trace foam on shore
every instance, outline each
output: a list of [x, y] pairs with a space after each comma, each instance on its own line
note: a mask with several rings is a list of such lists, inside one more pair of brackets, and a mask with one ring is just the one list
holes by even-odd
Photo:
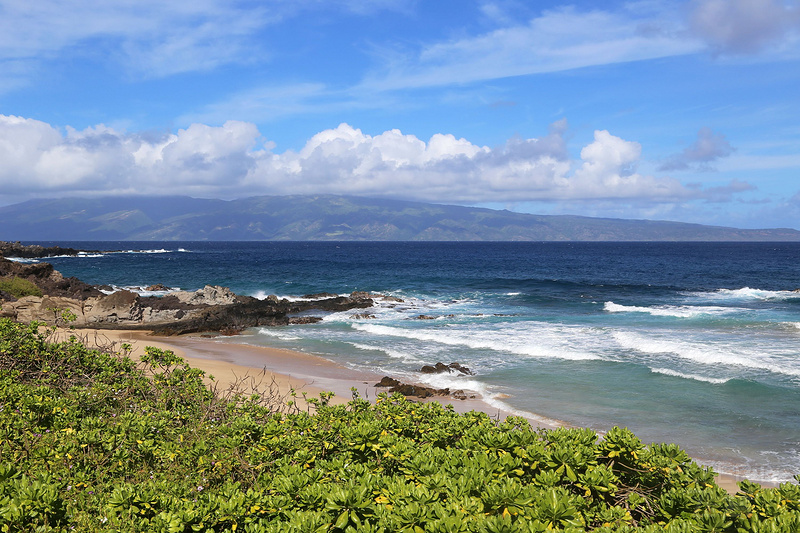
[[[214, 376], [213, 383], [223, 391], [239, 379], [251, 377], [263, 383], [271, 383], [279, 389], [282, 399], [296, 401], [299, 408], [304, 410], [310, 408], [303, 400], [303, 392], [310, 398], [317, 398], [320, 392], [330, 391], [336, 393], [330, 403], [343, 404], [351, 400], [353, 388], [364, 398], [371, 400], [384, 390], [373, 386], [382, 376], [375, 373], [348, 368], [323, 358], [297, 351], [243, 343], [244, 338], [208, 338], [196, 336], [166, 337], [153, 336], [144, 331], [132, 330], [77, 330], [83, 340], [97, 344], [113, 342], [132, 344], [131, 356], [137, 357], [144, 353], [145, 347], [150, 346], [171, 351], [185, 359], [190, 366], [205, 371], [208, 376]], [[460, 400], [439, 397], [428, 400], [451, 404], [456, 412], [480, 411], [500, 420], [512, 415], [527, 418], [535, 427], [552, 428], [567, 425], [562, 422], [532, 413], [517, 411], [495, 397]], [[720, 473], [717, 481], [721, 487], [732, 493], [738, 490], [736, 482], [745, 478], [739, 475]], [[298, 394], [294, 397], [290, 396], [292, 391]]]

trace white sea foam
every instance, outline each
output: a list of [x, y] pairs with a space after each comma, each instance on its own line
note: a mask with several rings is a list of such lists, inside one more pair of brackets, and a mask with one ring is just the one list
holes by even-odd
[[[274, 295], [280, 300], [286, 300], [290, 302], [295, 302], [312, 301], [320, 298], [307, 298], [303, 296], [289, 295], [282, 295], [269, 292], [262, 290], [258, 290], [250, 294], [253, 297], [260, 300], [265, 300], [268, 296]], [[330, 297], [348, 296], [345, 294], [339, 294]]]
[[682, 373], [668, 368], [650, 368], [651, 372], [665, 375], [687, 379], [705, 382], [713, 384], [723, 384], [729, 381], [729, 379], [723, 378], [714, 378], [693, 374]]
[[122, 251], [122, 253], [132, 253], [153, 254], [158, 254], [169, 253], [173, 251], [171, 250], [166, 249], [160, 248], [162, 249], [140, 250], [130, 250]]
[[351, 345], [358, 349], [368, 351], [379, 351], [387, 355], [392, 358], [399, 359], [409, 363], [422, 363], [423, 361], [415, 357], [409, 353], [396, 350], [382, 346], [378, 346], [359, 343], [354, 342], [350, 342]]
[[731, 300], [735, 301], [748, 300], [783, 300], [796, 298], [800, 299], [800, 293], [792, 290], [767, 290], [745, 287], [738, 289], [720, 289], [713, 291], [687, 293], [692, 296], [713, 300]]
[[[356, 330], [376, 335], [398, 337], [442, 344], [450, 346], [463, 346], [474, 349], [487, 349], [495, 351], [504, 351], [528, 357], [574, 360], [589, 360], [602, 358], [597, 354], [578, 350], [557, 331], [533, 330], [523, 331], [513, 328], [508, 328], [501, 330], [490, 329], [472, 330], [460, 328], [438, 328], [432, 329], [402, 328], [377, 324], [365, 324], [355, 323], [351, 325]], [[560, 328], [569, 330], [576, 328]]]
[[273, 328], [264, 327], [258, 329], [258, 334], [266, 336], [275, 338], [286, 341], [291, 341], [302, 340], [302, 337], [290, 334], [282, 330], [277, 329]]
[[40, 262], [40, 260], [35, 258], [27, 258], [9, 257], [8, 260], [13, 262], [20, 263], [36, 263]]
[[692, 318], [700, 316], [708, 316], [729, 314], [743, 311], [742, 309], [729, 307], [711, 306], [671, 306], [667, 305], [659, 306], [626, 306], [609, 301], [604, 303], [604, 310], [611, 313], [645, 313], [654, 316], [684, 318]]
[[179, 288], [172, 288], [165, 290], [158, 291], [148, 290], [147, 288], [140, 286], [131, 286], [121, 287], [114, 285], [111, 290], [100, 289], [100, 291], [107, 295], [123, 290], [126, 290], [137, 294], [142, 297], [155, 296], [164, 296], [172, 292], [182, 290]]
[[741, 348], [728, 345], [717, 345], [713, 343], [702, 344], [692, 341], [684, 341], [665, 338], [660, 336], [656, 337], [651, 337], [631, 332], [621, 331], [615, 331], [612, 338], [623, 348], [650, 354], [669, 354], [704, 365], [717, 365], [722, 364], [772, 372], [796, 377], [800, 375], [800, 368], [789, 367], [787, 362], [776, 364], [767, 359], [759, 359], [759, 353], [742, 353]]

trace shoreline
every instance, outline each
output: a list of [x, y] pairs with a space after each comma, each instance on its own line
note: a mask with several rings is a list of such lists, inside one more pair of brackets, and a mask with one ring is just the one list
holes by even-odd
[[[300, 410], [308, 410], [311, 406], [302, 397], [318, 398], [320, 393], [329, 391], [335, 394], [330, 400], [330, 404], [346, 404], [352, 397], [352, 389], [356, 390], [360, 397], [372, 401], [385, 390], [374, 386], [383, 376], [376, 373], [349, 368], [319, 356], [293, 350], [241, 343], [233, 341], [219, 342], [212, 338], [195, 335], [171, 337], [153, 335], [145, 330], [112, 330], [78, 329], [71, 332], [88, 340], [102, 338], [104, 343], [131, 344], [131, 357], [139, 357], [147, 346], [172, 351], [192, 367], [205, 371], [208, 383], [223, 392], [241, 380], [269, 386], [270, 394], [277, 394], [276, 400], [285, 403], [292, 399]], [[410, 398], [415, 401], [435, 401], [452, 406], [456, 412], [481, 411], [494, 418], [503, 419], [509, 416], [523, 416], [535, 427], [550, 429], [570, 426], [565, 423], [547, 423], [550, 419], [536, 415], [528, 416], [495, 407], [480, 398], [460, 400], [444, 396], [435, 396], [423, 400]], [[731, 494], [738, 492], [737, 482], [748, 478], [739, 475], [717, 472], [717, 484]], [[778, 485], [761, 482], [765, 487]]]

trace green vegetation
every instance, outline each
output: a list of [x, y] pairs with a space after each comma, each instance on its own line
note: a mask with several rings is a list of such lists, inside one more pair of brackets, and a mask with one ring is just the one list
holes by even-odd
[[122, 354], [89, 350], [74, 337], [65, 342], [51, 343], [37, 324], [23, 325], [0, 319], [0, 531], [273, 532], [545, 532], [779, 532], [800, 531], [800, 486], [788, 483], [770, 490], [742, 481], [740, 493], [733, 497], [715, 485], [713, 471], [700, 467], [674, 444], [646, 446], [628, 430], [615, 428], [602, 440], [586, 429], [534, 430], [520, 417], [498, 422], [481, 413], [457, 414], [437, 403], [413, 404], [398, 396], [381, 396], [374, 405], [357, 397], [344, 406], [327, 405], [328, 395], [314, 401], [315, 413], [303, 413], [255, 395], [217, 396], [204, 385], [202, 372], [191, 368], [172, 353], [150, 348], [140, 364]]
[[17, 298], [21, 298], [27, 296], [36, 296], [41, 297], [43, 294], [40, 288], [28, 280], [14, 276], [9, 278], [0, 278], [0, 290], [8, 293]]

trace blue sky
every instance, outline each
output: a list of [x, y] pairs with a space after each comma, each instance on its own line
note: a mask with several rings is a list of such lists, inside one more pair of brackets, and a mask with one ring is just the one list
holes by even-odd
[[173, 0], [0, 0], [0, 206], [39, 197], [179, 194], [230, 199], [264, 194], [348, 194], [511, 209], [523, 212], [673, 220], [742, 227], [800, 227], [800, 1], [726, 0], [591, 2], [336, 0]]

